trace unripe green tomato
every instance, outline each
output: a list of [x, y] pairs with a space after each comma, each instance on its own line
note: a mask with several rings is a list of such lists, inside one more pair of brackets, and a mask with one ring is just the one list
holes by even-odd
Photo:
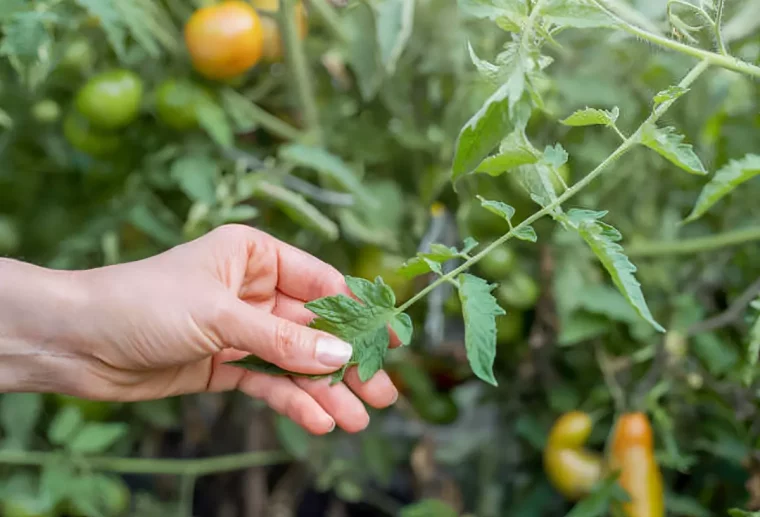
[[198, 85], [186, 79], [175, 79], [171, 78], [162, 82], [156, 89], [156, 112], [160, 120], [167, 125], [178, 130], [186, 130], [196, 127], [198, 123], [197, 116], [197, 110], [199, 103], [205, 100], [212, 100], [210, 94]]
[[507, 344], [516, 342], [523, 336], [524, 326], [524, 322], [523, 313], [515, 310], [506, 310], [507, 314], [496, 317], [497, 335], [497, 342], [501, 344]]
[[516, 261], [516, 257], [511, 248], [506, 245], [502, 245], [487, 253], [478, 263], [479, 268], [488, 278], [497, 279], [505, 278], [514, 268]]
[[534, 306], [538, 299], [540, 292], [537, 282], [529, 275], [523, 272], [519, 271], [512, 274], [500, 284], [496, 291], [496, 296], [500, 304], [509, 307], [525, 310]]
[[457, 219], [460, 230], [464, 234], [472, 237], [479, 241], [485, 241], [492, 240], [496, 237], [500, 236], [509, 230], [509, 226], [505, 220], [483, 208], [479, 202], [469, 202], [460, 206], [457, 212]]
[[34, 104], [32, 108], [32, 114], [36, 121], [45, 124], [50, 124], [56, 122], [60, 117], [61, 112], [60, 107], [57, 102], [51, 99], [44, 99]]
[[426, 422], [436, 425], [445, 425], [453, 423], [457, 419], [459, 412], [458, 407], [450, 393], [437, 393], [426, 396], [416, 397], [410, 397], [410, 402], [419, 416]]
[[114, 69], [99, 74], [89, 80], [78, 92], [76, 98], [76, 106], [80, 113], [95, 125], [105, 129], [114, 129], [123, 127], [134, 121], [139, 114], [144, 88], [141, 78], [132, 71], [124, 69]]
[[10, 255], [16, 252], [20, 248], [21, 240], [19, 230], [15, 220], [8, 216], [0, 215], [0, 256]]
[[118, 134], [110, 131], [94, 127], [85, 117], [73, 110], [66, 115], [63, 125], [63, 133], [68, 142], [75, 148], [85, 153], [95, 156], [99, 156], [111, 153], [115, 151], [120, 147], [121, 139]]
[[71, 70], [84, 71], [91, 69], [95, 62], [96, 56], [95, 52], [88, 39], [81, 37], [73, 40], [67, 44], [64, 51], [59, 64], [63, 68]]
[[61, 408], [69, 406], [77, 407], [80, 411], [82, 415], [86, 420], [95, 421], [101, 421], [107, 419], [118, 408], [120, 404], [110, 402], [85, 399], [63, 394], [54, 394], [55, 399]]
[[372, 246], [368, 246], [361, 249], [358, 254], [355, 266], [355, 276], [367, 279], [373, 281], [377, 276], [381, 276], [386, 284], [392, 288], [398, 301], [404, 301], [412, 295], [413, 291], [413, 281], [397, 271], [406, 262], [403, 257], [383, 251], [379, 248]]

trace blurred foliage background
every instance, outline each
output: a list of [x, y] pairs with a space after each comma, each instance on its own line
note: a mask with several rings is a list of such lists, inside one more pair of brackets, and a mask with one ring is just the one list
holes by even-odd
[[[617, 412], [633, 404], [652, 417], [657, 459], [663, 471], [668, 515], [688, 517], [725, 516], [729, 508], [760, 509], [760, 385], [748, 335], [759, 312], [749, 304], [759, 272], [760, 182], [749, 181], [694, 224], [682, 225], [706, 179], [682, 173], [657, 154], [638, 148], [613, 165], [615, 171], [583, 190], [570, 205], [611, 211], [605, 220], [619, 229], [653, 313], [669, 332], [657, 334], [628, 305], [581, 242], [548, 220], [535, 223], [539, 243], [511, 241], [476, 265], [479, 274], [500, 285], [496, 294], [508, 314], [498, 320], [497, 389], [474, 379], [466, 363], [458, 301], [443, 286], [411, 309], [417, 331], [413, 345], [390, 355], [387, 367], [403, 392], [395, 408], [373, 413], [369, 430], [354, 436], [339, 431], [318, 439], [238, 394], [192, 396], [135, 404], [117, 404], [29, 394], [1, 396], [0, 498], [5, 516], [104, 515], [278, 516], [469, 515], [484, 516], [563, 516], [573, 507], [548, 481], [541, 459], [551, 425], [564, 412], [580, 410], [595, 416], [589, 446], [601, 451]], [[409, 281], [394, 271], [429, 241], [455, 245], [468, 235], [488, 244], [509, 228], [481, 207], [474, 194], [510, 203], [520, 221], [537, 210], [517, 174], [468, 176], [454, 191], [449, 180], [459, 130], [497, 88], [479, 75], [468, 51], [490, 60], [512, 37], [496, 23], [468, 16], [454, 0], [311, 1], [306, 4], [307, 33], [237, 78], [211, 81], [193, 70], [182, 28], [202, 0], [1, 0], [0, 11], [0, 254], [55, 268], [90, 268], [148, 257], [228, 222], [254, 225], [329, 262], [347, 274], [387, 280], [402, 301], [424, 286], [426, 279]], [[695, 62], [614, 30], [564, 30], [547, 52], [555, 59], [537, 88], [545, 105], [531, 117], [527, 132], [536, 147], [560, 143], [570, 153], [562, 178], [570, 185], [585, 176], [619, 144], [619, 136], [603, 128], [570, 128], [556, 122], [583, 107], [620, 108], [619, 127], [632, 131], [651, 111], [652, 95], [678, 82]], [[666, 115], [664, 122], [679, 129], [711, 172], [760, 147], [760, 94], [757, 82], [732, 71], [712, 67]], [[91, 79], [112, 70], [130, 71], [140, 85], [137, 116], [118, 129], [95, 128], [81, 117], [81, 89]], [[759, 3], [727, 2], [724, 34], [732, 52], [749, 63], [760, 63]], [[651, 29], [672, 35], [664, 1], [633, 0], [621, 5], [635, 10]], [[677, 243], [729, 232], [745, 232], [737, 245], [684, 248]], [[196, 464], [185, 472], [160, 459], [195, 459], [249, 453]], [[109, 118], [131, 102], [128, 90], [103, 108]], [[263, 19], [275, 20], [278, 2], [258, 3]], [[113, 458], [146, 458], [136, 473]], [[710, 40], [695, 30], [695, 45]]]

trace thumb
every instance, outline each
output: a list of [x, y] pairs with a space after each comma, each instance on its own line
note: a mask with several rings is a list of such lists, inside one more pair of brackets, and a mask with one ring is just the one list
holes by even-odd
[[328, 333], [310, 328], [256, 309], [239, 300], [234, 300], [231, 305], [220, 312], [213, 324], [215, 332], [226, 346], [253, 354], [286, 370], [306, 374], [327, 374], [337, 370], [350, 360], [353, 350], [351, 345]]

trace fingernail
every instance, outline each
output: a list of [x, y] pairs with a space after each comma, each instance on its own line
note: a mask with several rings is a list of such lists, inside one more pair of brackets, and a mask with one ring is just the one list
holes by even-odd
[[323, 364], [327, 366], [334, 367], [342, 366], [350, 360], [352, 353], [352, 348], [349, 344], [337, 339], [327, 338], [321, 338], [317, 341], [316, 348], [316, 358]]
[[336, 423], [333, 419], [331, 426], [328, 431], [328, 433], [333, 432], [335, 430], [336, 426]]
[[391, 405], [395, 404], [398, 400], [399, 396], [399, 392], [397, 391], [396, 391], [390, 403], [390, 405]]

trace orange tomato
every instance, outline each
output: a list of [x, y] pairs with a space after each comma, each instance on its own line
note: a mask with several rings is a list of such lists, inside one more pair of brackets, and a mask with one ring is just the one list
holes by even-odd
[[229, 0], [217, 5], [202, 8], [195, 11], [186, 24], [184, 30], [185, 41], [194, 67], [199, 73], [210, 79], [221, 80], [235, 78], [253, 67], [262, 58], [264, 45], [264, 36], [262, 20], [254, 8], [246, 2], [235, 0]]
[[[252, 0], [251, 2], [256, 9], [266, 13], [261, 17], [264, 42], [264, 47], [263, 56], [266, 61], [273, 62], [280, 61], [284, 55], [283, 42], [278, 23], [277, 17], [280, 7], [280, 0]], [[308, 32], [308, 23], [306, 13], [302, 3], [300, 1], [295, 8], [296, 21], [299, 38], [303, 40], [306, 36]]]

